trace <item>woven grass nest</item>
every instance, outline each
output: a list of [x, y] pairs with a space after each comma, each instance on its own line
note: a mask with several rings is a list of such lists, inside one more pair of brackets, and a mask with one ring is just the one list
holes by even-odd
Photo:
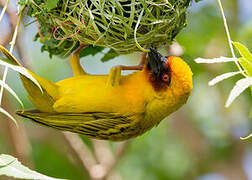
[[79, 44], [93, 45], [95, 47], [104, 47], [109, 48], [119, 54], [125, 54], [143, 50], [143, 48], [158, 47], [161, 45], [169, 45], [175, 37], [186, 24], [186, 11], [191, 0], [34, 0], [28, 2], [28, 15], [37, 18], [38, 33], [36, 37], [40, 37], [40, 40], [43, 44], [42, 50], [46, 50], [52, 55], [60, 55], [67, 56], [78, 47]]

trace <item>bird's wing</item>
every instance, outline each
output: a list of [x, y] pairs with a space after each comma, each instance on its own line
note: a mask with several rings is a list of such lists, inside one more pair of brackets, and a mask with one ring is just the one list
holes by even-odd
[[[138, 129], [134, 128], [135, 120], [137, 119], [137, 115], [121, 115], [116, 113], [98, 112], [73, 113], [51, 113], [41, 112], [37, 110], [21, 110], [16, 112], [20, 116], [30, 119], [35, 122], [50, 127], [61, 130], [73, 132], [81, 134], [88, 136], [92, 138], [112, 140], [123, 140], [137, 135]], [[135, 135], [131, 133], [136, 133]]]

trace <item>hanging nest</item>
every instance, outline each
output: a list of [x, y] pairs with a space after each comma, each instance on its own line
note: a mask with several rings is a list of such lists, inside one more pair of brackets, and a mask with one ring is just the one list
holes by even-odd
[[191, 0], [53, 0], [34, 0], [27, 3], [28, 9], [28, 15], [36, 18], [39, 33], [35, 36], [43, 43], [42, 50], [46, 50], [52, 55], [60, 55], [67, 56], [80, 44], [92, 45], [95, 47], [104, 47], [109, 48], [119, 54], [124, 54], [139, 51], [143, 48], [157, 47], [161, 45], [169, 45], [175, 37], [186, 24], [186, 10]]

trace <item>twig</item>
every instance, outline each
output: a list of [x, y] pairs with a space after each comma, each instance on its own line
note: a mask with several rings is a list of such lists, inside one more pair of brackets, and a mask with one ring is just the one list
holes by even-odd
[[237, 60], [237, 58], [236, 58], [232, 44], [232, 42], [228, 26], [227, 21], [225, 16], [223, 7], [222, 6], [221, 0], [218, 0], [218, 2], [221, 12], [224, 24], [224, 25], [226, 32], [229, 44], [230, 49], [233, 57], [234, 58], [236, 59], [235, 62], [235, 63], [237, 66], [241, 74], [245, 77], [247, 77], [247, 75], [245, 74]]
[[108, 142], [100, 140], [92, 140], [93, 145], [94, 147], [94, 151], [97, 159], [99, 163], [103, 165], [105, 167], [107, 167], [110, 163], [115, 161], [114, 155], [110, 149]]
[[[17, 158], [24, 164], [29, 166], [30, 168], [32, 165], [32, 161], [30, 158], [30, 156], [32, 149], [31, 145], [27, 136], [27, 134], [24, 128], [24, 127], [23, 123], [19, 123], [19, 127], [18, 132], [16, 126], [10, 121], [6, 120], [6, 122], [3, 126], [5, 127], [6, 131], [6, 137], [4, 138], [7, 138], [11, 148], [11, 152], [14, 153]], [[4, 108], [9, 110], [11, 111], [15, 111], [14, 109], [9, 102], [8, 96], [7, 98], [6, 95], [3, 99]]]
[[94, 149], [97, 159], [100, 164], [95, 168], [98, 168], [99, 166], [100, 172], [99, 171], [100, 174], [96, 176], [100, 178], [98, 179], [109, 179], [109, 177], [116, 177], [120, 179], [120, 175], [115, 172], [114, 173], [114, 169], [119, 162], [122, 156], [123, 156], [127, 146], [129, 145], [129, 141], [121, 142], [116, 148], [114, 155], [110, 148], [108, 143], [104, 141], [96, 140], [92, 140], [93, 146], [94, 144]]
[[63, 135], [69, 144], [71, 148], [75, 153], [81, 162], [82, 162], [83, 166], [89, 174], [90, 178], [92, 178], [92, 172], [91, 174], [92, 168], [92, 167], [96, 165], [97, 164], [93, 154], [89, 148], [84, 144], [82, 140], [79, 136], [72, 133], [66, 132], [62, 132]]
[[120, 161], [123, 156], [124, 155], [126, 151], [128, 146], [129, 146], [130, 142], [130, 140], [126, 140], [128, 141], [120, 142], [120, 143], [116, 149], [114, 160], [114, 161], [107, 165], [108, 166], [107, 169], [108, 169], [104, 177], [107, 178], [105, 177], [110, 177], [110, 176], [112, 173], [114, 169]]

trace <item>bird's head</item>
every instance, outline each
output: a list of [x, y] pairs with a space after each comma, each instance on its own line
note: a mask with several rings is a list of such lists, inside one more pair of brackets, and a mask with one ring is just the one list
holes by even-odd
[[159, 111], [163, 118], [175, 111], [184, 104], [185, 104], [190, 94], [191, 90], [193, 86], [192, 81], [192, 72], [189, 66], [179, 57], [171, 56], [165, 57], [153, 49], [150, 49], [150, 51], [148, 54], [147, 61], [146, 70], [148, 74], [148, 78], [153, 90], [151, 95], [152, 99], [150, 104], [148, 108], [155, 112]]
[[193, 86], [192, 83], [192, 72], [189, 66], [180, 57], [170, 56], [165, 57], [163, 56], [158, 52], [151, 48], [148, 54], [147, 69], [149, 72], [149, 79], [155, 91], [161, 93], [165, 93], [165, 91], [174, 91], [174, 95], [176, 96], [190, 93], [191, 90]]

